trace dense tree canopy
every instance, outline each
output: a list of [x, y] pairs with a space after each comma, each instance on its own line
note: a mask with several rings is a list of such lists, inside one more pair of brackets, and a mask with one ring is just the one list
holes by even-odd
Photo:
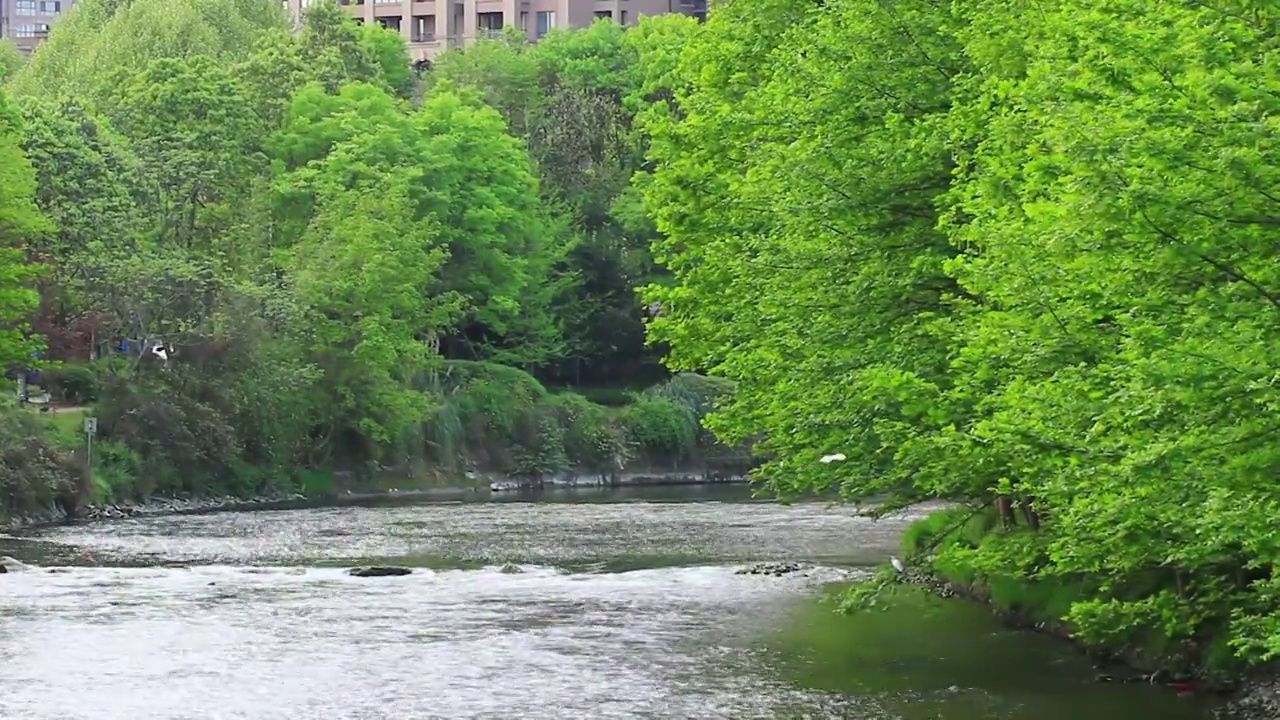
[[20, 147], [22, 124], [20, 115], [4, 94], [0, 91], [0, 364], [7, 368], [27, 359], [34, 346], [26, 332], [27, 315], [35, 309], [38, 299], [30, 284], [38, 272], [38, 266], [28, 262], [24, 247], [38, 234], [48, 229], [47, 221], [34, 202], [37, 183], [34, 169]]
[[[997, 510], [1006, 527], [978, 546], [947, 551], [983, 573], [1080, 584], [1068, 616], [1088, 641], [1125, 642], [1153, 634], [1180, 643], [1225, 637], [1240, 657], [1257, 662], [1280, 654], [1274, 517], [1280, 440], [1272, 419], [1279, 278], [1272, 238], [1276, 224], [1276, 15], [1254, 3], [1066, 2], [1048, 5], [996, 0], [951, 5], [913, 0], [847, 0], [810, 7], [769, 0], [735, 0], [722, 5], [678, 53], [642, 53], [646, 76], [667, 78], [675, 94], [641, 116], [656, 170], [642, 188], [661, 232], [657, 257], [675, 276], [647, 293], [662, 309], [650, 332], [671, 345], [674, 367], [708, 369], [738, 382], [736, 396], [710, 420], [728, 438], [762, 437], [764, 479], [783, 494], [835, 488], [849, 499], [894, 504], [935, 496]], [[817, 462], [839, 452], [845, 462]]]
[[[338, 3], [312, 2], [295, 32], [268, 0], [84, 0], [57, 25], [51, 37], [9, 81], [18, 104], [7, 137], [29, 164], [15, 164], [10, 211], [26, 218], [21, 235], [32, 256], [13, 255], [14, 341], [27, 350], [19, 325], [27, 313], [49, 345], [50, 372], [69, 388], [99, 387], [107, 473], [132, 492], [193, 492], [233, 482], [248, 488], [294, 474], [294, 467], [364, 467], [378, 459], [404, 463], [434, 451], [441, 461], [460, 435], [501, 434], [503, 446], [483, 448], [482, 460], [496, 466], [553, 469], [569, 461], [558, 444], [578, 442], [577, 458], [635, 456], [603, 408], [554, 411], [537, 405], [479, 404], [458, 392], [482, 395], [494, 388], [486, 372], [457, 373], [455, 362], [507, 363], [557, 379], [573, 368], [597, 381], [630, 382], [616, 372], [647, 365], [636, 286], [653, 272], [645, 247], [654, 232], [633, 196], [626, 213], [613, 212], [642, 160], [625, 100], [635, 95], [637, 51], [617, 25], [554, 34], [538, 46], [508, 38], [447, 54], [427, 76], [410, 65], [399, 33], [357, 23]], [[546, 429], [575, 418], [600, 424], [587, 437]], [[636, 421], [634, 431], [658, 447], [689, 449]], [[691, 439], [687, 412], [669, 406], [678, 431]], [[517, 410], [539, 419], [488, 420]], [[456, 426], [456, 414], [482, 418]], [[175, 473], [190, 460], [197, 470]]]

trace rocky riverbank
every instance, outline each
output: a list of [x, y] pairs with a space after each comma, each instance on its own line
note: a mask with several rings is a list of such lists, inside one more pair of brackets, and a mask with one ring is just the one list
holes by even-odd
[[141, 503], [127, 503], [92, 505], [80, 508], [69, 517], [57, 507], [50, 507], [39, 513], [14, 517], [0, 523], [0, 530], [15, 530], [70, 520], [91, 521], [122, 519], [132, 517], [211, 512], [215, 511], [292, 505], [315, 501], [299, 493], [279, 496], [243, 498], [228, 496], [205, 498], [154, 498]]
[[643, 470], [609, 473], [588, 473], [572, 472], [556, 473], [534, 478], [518, 478], [496, 475], [469, 475], [469, 477], [483, 477], [491, 492], [510, 492], [554, 488], [648, 486], [712, 484], [744, 484], [750, 482], [749, 475], [723, 472], [701, 467], [669, 471], [658, 470], [648, 471]]
[[1273, 671], [1246, 682], [1219, 714], [1223, 720], [1280, 720], [1280, 673]]
[[[703, 467], [674, 471], [639, 471], [609, 474], [561, 473], [540, 478], [516, 478], [495, 474], [468, 472], [463, 483], [415, 490], [386, 489], [366, 491], [347, 489], [338, 493], [310, 496], [300, 493], [245, 498], [232, 496], [201, 498], [153, 498], [144, 502], [93, 505], [80, 508], [70, 519], [74, 521], [97, 521], [123, 519], [132, 517], [248, 510], [287, 509], [326, 505], [347, 505], [381, 501], [430, 500], [459, 500], [489, 493], [502, 493], [559, 488], [622, 487], [717, 484], [746, 484], [751, 479], [744, 475], [718, 473]], [[59, 508], [51, 506], [38, 513], [0, 521], [0, 530], [13, 530], [65, 521], [67, 517]]]

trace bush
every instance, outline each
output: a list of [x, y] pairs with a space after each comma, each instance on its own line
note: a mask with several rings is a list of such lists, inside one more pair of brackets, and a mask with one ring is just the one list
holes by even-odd
[[733, 382], [724, 379], [710, 377], [694, 373], [681, 373], [660, 384], [646, 390], [641, 396], [646, 399], [667, 401], [687, 409], [694, 421], [696, 444], [706, 447], [716, 445], [718, 441], [712, 433], [703, 426], [703, 419], [714, 409], [716, 404], [732, 392]]
[[677, 461], [689, 455], [693, 450], [697, 442], [699, 426], [693, 410], [685, 405], [665, 399], [642, 399], [622, 410], [621, 418], [629, 437], [639, 448], [655, 455]]
[[154, 493], [171, 494], [217, 494], [223, 489], [216, 483], [224, 483], [240, 454], [240, 446], [236, 432], [226, 418], [210, 407], [174, 389], [160, 385], [141, 389], [122, 380], [118, 380], [105, 387], [98, 407], [101, 439], [120, 442], [140, 459], [136, 491], [143, 498]]
[[568, 461], [573, 465], [585, 470], [604, 472], [622, 469], [635, 455], [635, 450], [624, 427], [608, 409], [574, 393], [565, 393], [551, 397], [548, 402], [552, 407], [561, 426], [565, 428], [564, 445]]
[[60, 367], [46, 369], [41, 371], [42, 388], [61, 401], [77, 404], [88, 404], [98, 401], [100, 390], [100, 379], [91, 367], [83, 365], [67, 365]]
[[646, 390], [643, 394], [645, 398], [667, 400], [688, 407], [699, 421], [714, 409], [715, 403], [732, 392], [733, 383], [727, 379], [709, 377], [695, 373], [681, 373], [660, 384]]
[[48, 442], [44, 435], [44, 429], [36, 416], [22, 409], [9, 407], [0, 410], [0, 515], [8, 517], [52, 509], [59, 501], [72, 513], [87, 489], [81, 479], [84, 473], [77, 471], [72, 454], [61, 450]]
[[107, 440], [94, 443], [92, 498], [95, 503], [110, 503], [132, 498], [138, 487], [142, 463], [139, 455], [121, 442]]
[[457, 412], [470, 443], [483, 443], [495, 439], [509, 442], [522, 415], [530, 411], [548, 395], [545, 389], [533, 376], [518, 369], [492, 363], [461, 361], [449, 361], [446, 366], [441, 383], [457, 404]]
[[535, 476], [555, 473], [567, 469], [570, 463], [565, 450], [565, 429], [556, 415], [554, 405], [543, 403], [523, 414], [516, 421], [515, 440], [511, 449], [512, 466], [511, 471], [516, 475]]

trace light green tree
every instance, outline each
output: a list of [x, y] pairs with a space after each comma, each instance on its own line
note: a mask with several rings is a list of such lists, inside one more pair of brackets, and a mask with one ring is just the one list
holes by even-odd
[[49, 224], [34, 202], [37, 185], [34, 170], [20, 148], [21, 120], [18, 111], [0, 91], [0, 367], [8, 368], [28, 361], [30, 351], [38, 344], [26, 333], [29, 316], [38, 304], [38, 297], [31, 284], [38, 274], [40, 268], [27, 260], [24, 245], [35, 235], [48, 230]]

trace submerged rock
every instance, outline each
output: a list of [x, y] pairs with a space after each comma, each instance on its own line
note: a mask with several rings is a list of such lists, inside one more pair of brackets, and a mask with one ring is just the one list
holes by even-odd
[[758, 564], [737, 570], [734, 574], [745, 575], [768, 575], [777, 577], [801, 571], [802, 567], [799, 563], [791, 562], [769, 562]]
[[378, 577], [401, 576], [410, 575], [413, 571], [409, 568], [390, 566], [371, 566], [369, 567], [352, 568], [347, 571], [348, 575], [356, 577]]
[[518, 565], [511, 563], [506, 563], [500, 568], [500, 572], [504, 574], [519, 574], [525, 571]]
[[18, 572], [30, 570], [31, 567], [9, 556], [0, 556], [0, 569], [4, 572]]

